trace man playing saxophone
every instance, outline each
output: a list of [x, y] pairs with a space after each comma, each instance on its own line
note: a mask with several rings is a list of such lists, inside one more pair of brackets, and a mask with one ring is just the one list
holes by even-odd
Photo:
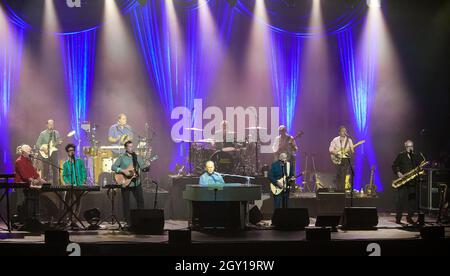
[[[396, 223], [401, 225], [401, 221], [405, 205], [407, 206], [407, 220], [408, 224], [415, 224], [413, 217], [414, 210], [417, 206], [417, 183], [419, 182], [418, 177], [399, 187], [395, 191], [396, 217]], [[409, 172], [415, 169], [421, 165], [421, 163], [425, 161], [423, 154], [414, 151], [414, 144], [411, 140], [407, 140], [404, 145], [406, 150], [400, 153], [399, 153], [393, 164], [392, 168], [394, 173], [398, 178], [402, 178]]]

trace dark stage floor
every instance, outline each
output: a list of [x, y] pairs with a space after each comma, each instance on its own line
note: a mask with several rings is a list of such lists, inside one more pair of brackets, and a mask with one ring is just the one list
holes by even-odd
[[[192, 244], [183, 246], [169, 244], [168, 231], [175, 229], [185, 229], [189, 224], [185, 221], [165, 221], [165, 235], [136, 235], [117, 231], [113, 229], [96, 231], [70, 232], [70, 242], [81, 244], [82, 255], [143, 255], [212, 256], [233, 255], [244, 256], [249, 255], [260, 256], [295, 255], [368, 255], [367, 246], [372, 243], [378, 243], [381, 247], [381, 255], [435, 255], [450, 254], [450, 227], [446, 228], [446, 239], [437, 241], [426, 241], [421, 238], [419, 230], [403, 228], [394, 223], [394, 218], [389, 215], [382, 215], [377, 230], [367, 231], [345, 231], [341, 230], [332, 234], [330, 242], [307, 242], [305, 231], [278, 231], [270, 228], [270, 221], [264, 221], [258, 226], [245, 231], [234, 233], [219, 231], [192, 232]], [[19, 232], [12, 233], [0, 232], [0, 255], [48, 255], [59, 254], [44, 243], [44, 235]], [[315, 219], [311, 219], [311, 225], [315, 224]], [[105, 224], [105, 229], [109, 226]]]

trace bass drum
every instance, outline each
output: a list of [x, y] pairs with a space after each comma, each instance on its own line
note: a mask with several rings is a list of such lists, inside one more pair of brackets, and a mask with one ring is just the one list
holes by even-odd
[[216, 171], [220, 173], [231, 174], [232, 174], [235, 168], [235, 158], [230, 153], [221, 151], [217, 151], [211, 156], [210, 160], [214, 162], [216, 167]]

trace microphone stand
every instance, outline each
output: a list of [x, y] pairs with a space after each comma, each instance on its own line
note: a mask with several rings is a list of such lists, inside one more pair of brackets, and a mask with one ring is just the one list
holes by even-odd
[[[73, 172], [71, 175], [71, 182], [70, 184], [71, 186], [69, 198], [70, 199], [70, 203], [72, 206], [72, 200], [75, 200], [75, 204], [78, 200], [76, 198], [74, 199], [75, 192], [74, 194], [74, 188], [77, 183], [77, 175], [76, 160], [75, 155], [70, 157], [73, 168]], [[71, 211], [70, 216], [70, 223], [72, 223], [73, 218], [73, 214]], [[77, 207], [76, 205], [75, 207]]]
[[[351, 184], [350, 201], [350, 207], [353, 207], [354, 199], [354, 183], [355, 173], [352, 162], [350, 157], [348, 158], [346, 158], [350, 169], [351, 177]], [[351, 138], [346, 132], [345, 135], [348, 138], [346, 139], [351, 139]]]
[[251, 184], [251, 180], [253, 180], [256, 178], [254, 177], [247, 176], [235, 175], [227, 174], [217, 173], [220, 175], [223, 177], [223, 176], [232, 177], [245, 179], [247, 180], [246, 184], [249, 185]]
[[287, 201], [286, 194], [288, 197], [288, 192], [286, 185], [286, 178], [285, 180], [286, 173], [285, 168], [286, 170], [286, 164], [283, 162], [281, 162], [282, 174], [283, 183], [284, 191], [282, 193], [282, 208], [287, 208]]
[[150, 181], [154, 184], [155, 184], [156, 189], [155, 190], [155, 195], [153, 209], [156, 209], [157, 208], [158, 200], [157, 202], [158, 196], [159, 185], [156, 181], [152, 180]]
[[[425, 224], [425, 214], [421, 212], [420, 205], [419, 195], [420, 191], [420, 175], [414, 179], [415, 185], [414, 184], [416, 196], [417, 209], [418, 215], [418, 223], [421, 227], [422, 226]], [[416, 161], [414, 158], [414, 151], [407, 152], [410, 156], [412, 167], [415, 168], [419, 166], [420, 164], [416, 162]]]
[[43, 159], [36, 156], [34, 156], [30, 155], [29, 158], [32, 159], [38, 160], [51, 166], [58, 169], [61, 173], [62, 169], [62, 168], [56, 165], [49, 161]]
[[351, 189], [350, 198], [351, 200], [350, 207], [353, 207], [354, 195], [354, 180], [355, 174], [353, 166], [351, 159], [352, 158], [347, 158], [347, 160], [349, 164], [351, 175]]

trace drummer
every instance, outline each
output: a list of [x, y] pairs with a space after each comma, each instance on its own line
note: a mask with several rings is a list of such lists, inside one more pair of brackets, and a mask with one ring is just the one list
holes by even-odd
[[222, 176], [216, 172], [215, 171], [215, 165], [213, 161], [207, 161], [206, 164], [205, 168], [206, 172], [200, 177], [199, 184], [203, 186], [211, 185], [224, 184], [225, 184], [225, 182]]
[[118, 149], [112, 151], [116, 154], [120, 154], [123, 150], [123, 146], [126, 141], [132, 141], [133, 139], [133, 133], [134, 133], [132, 129], [127, 123], [127, 115], [122, 113], [118, 115], [118, 119], [117, 123], [111, 126], [108, 133], [108, 140], [111, 144], [111, 146], [116, 146]]

